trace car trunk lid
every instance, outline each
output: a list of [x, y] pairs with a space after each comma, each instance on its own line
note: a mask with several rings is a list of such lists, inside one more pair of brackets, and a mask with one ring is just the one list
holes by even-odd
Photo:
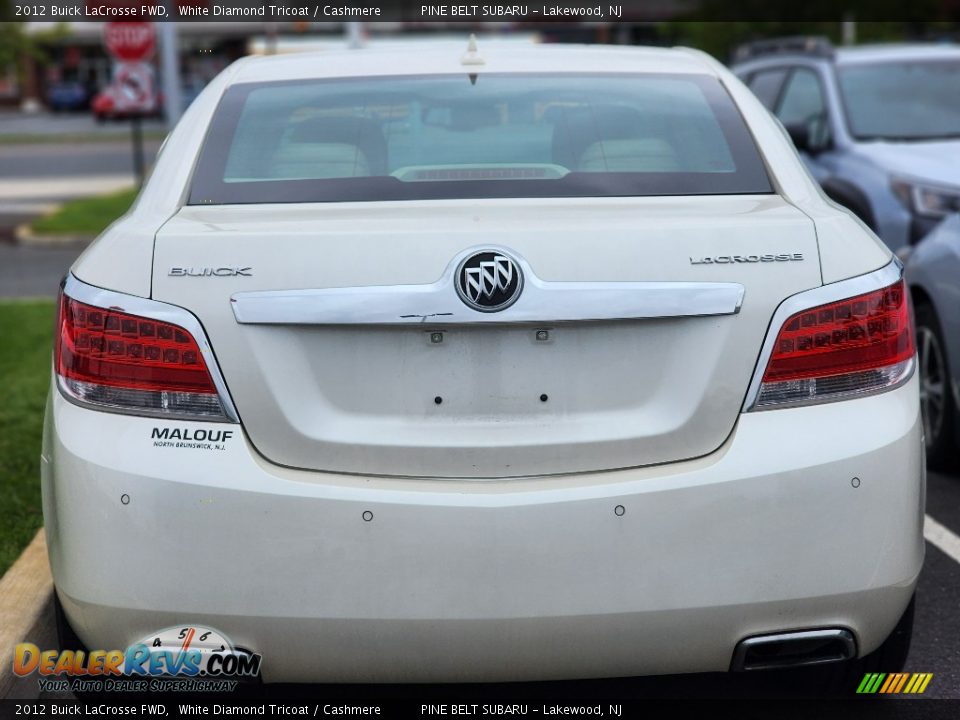
[[[185, 207], [160, 230], [155, 241], [153, 297], [190, 309], [204, 325], [250, 441], [268, 460], [292, 467], [339, 472], [418, 477], [491, 478], [592, 471], [674, 462], [716, 451], [733, 430], [773, 311], [785, 297], [821, 284], [813, 222], [775, 194], [747, 196], [396, 202]], [[524, 272], [526, 285], [515, 305], [501, 312], [479, 313], [466, 309], [451, 285], [458, 261], [477, 248], [507, 252]], [[427, 287], [443, 301], [441, 313], [405, 312], [400, 303], [393, 319], [388, 298], [420, 297]], [[741, 288], [736, 306], [712, 312], [703, 292], [729, 306], [729, 289]], [[545, 300], [532, 310], [528, 298]]]

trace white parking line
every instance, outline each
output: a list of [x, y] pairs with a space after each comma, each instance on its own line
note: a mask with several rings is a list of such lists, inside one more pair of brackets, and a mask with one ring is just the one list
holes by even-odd
[[925, 515], [924, 534], [925, 539], [952, 558], [956, 562], [960, 563], [960, 537], [928, 515]]

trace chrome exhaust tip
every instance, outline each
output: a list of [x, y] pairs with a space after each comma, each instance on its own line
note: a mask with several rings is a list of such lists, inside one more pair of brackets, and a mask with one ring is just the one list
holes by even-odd
[[735, 648], [731, 665], [731, 671], [746, 671], [775, 669], [807, 666], [844, 661], [856, 658], [856, 643], [851, 631], [839, 628], [824, 629], [781, 633], [749, 637], [741, 641]]

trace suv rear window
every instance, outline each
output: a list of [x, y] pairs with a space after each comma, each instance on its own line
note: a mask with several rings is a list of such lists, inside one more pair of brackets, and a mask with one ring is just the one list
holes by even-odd
[[189, 200], [191, 204], [271, 203], [469, 198], [642, 196], [773, 192], [763, 163], [740, 114], [716, 77], [693, 75], [561, 74], [496, 74], [358, 78], [234, 85], [227, 91], [215, 113], [195, 173]]

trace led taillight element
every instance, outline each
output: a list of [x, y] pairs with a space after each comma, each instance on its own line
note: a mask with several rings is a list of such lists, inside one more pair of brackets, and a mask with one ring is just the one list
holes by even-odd
[[195, 337], [180, 326], [116, 310], [91, 306], [61, 294], [58, 321], [58, 335], [55, 350], [55, 366], [62, 389], [75, 400], [109, 409], [155, 415], [205, 416], [211, 419], [224, 417], [224, 411], [217, 391]]
[[915, 350], [911, 311], [903, 280], [885, 288], [799, 312], [789, 317], [779, 331], [760, 387], [757, 406], [835, 399], [877, 391], [898, 384], [911, 373]]

